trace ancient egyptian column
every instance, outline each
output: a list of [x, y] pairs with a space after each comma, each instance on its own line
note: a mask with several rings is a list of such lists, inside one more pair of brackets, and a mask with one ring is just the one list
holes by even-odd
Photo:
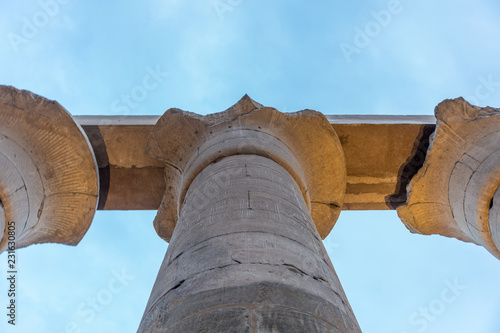
[[406, 203], [397, 209], [399, 216], [410, 231], [422, 234], [438, 234], [483, 246], [496, 257], [500, 258], [500, 109], [488, 107], [484, 108], [471, 105], [461, 97], [453, 100], [445, 100], [436, 107], [435, 114], [437, 121], [436, 129], [430, 140], [430, 146], [424, 164], [408, 186], [408, 195]]
[[64, 108], [56, 102], [44, 98], [27, 91], [22, 91], [9, 86], [0, 86], [0, 231], [0, 252], [7, 250], [11, 251], [37, 243], [58, 243], [72, 245], [77, 245], [89, 228], [95, 212], [99, 191], [98, 171], [93, 151], [85, 134], [81, 128]]
[[361, 332], [322, 241], [334, 226], [341, 209], [346, 185], [345, 159], [338, 137], [325, 117], [318, 112], [307, 110], [291, 114], [280, 113], [276, 109], [264, 107], [246, 96], [225, 112], [202, 116], [177, 109], [169, 109], [158, 121], [151, 132], [146, 147], [147, 153], [165, 163], [166, 191], [154, 222], [158, 235], [170, 243], [160, 269], [138, 331], [143, 332]]
[[[246, 96], [226, 111], [205, 116], [170, 108], [162, 117], [123, 118], [74, 118], [59, 104], [29, 92], [0, 85], [0, 252], [46, 242], [76, 245], [89, 229], [99, 200], [101, 209], [158, 209], [154, 224], [156, 231], [169, 245], [140, 324], [139, 332], [361, 332], [322, 241], [332, 231], [341, 209], [396, 209], [409, 231], [422, 234], [437, 234], [481, 245], [500, 260], [500, 109], [475, 107], [461, 98], [443, 101], [435, 109], [436, 127], [421, 119], [406, 118], [407, 124], [384, 115], [384, 123], [359, 123], [360, 117], [352, 117], [349, 123], [331, 123], [320, 113], [310, 110], [288, 114], [260, 105]], [[374, 137], [382, 137], [378, 145], [365, 145]], [[89, 136], [81, 128], [77, 121], [82, 122]]]

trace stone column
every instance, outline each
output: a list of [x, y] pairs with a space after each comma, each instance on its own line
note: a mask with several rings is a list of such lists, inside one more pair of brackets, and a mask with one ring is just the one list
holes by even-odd
[[93, 151], [84, 132], [74, 121], [70, 114], [56, 102], [51, 101], [27, 91], [23, 91], [7, 86], [0, 86], [0, 252], [19, 248], [38, 243], [57, 243], [76, 245], [84, 235], [90, 226], [96, 208], [98, 192], [98, 173]]
[[165, 162], [166, 193], [155, 222], [155, 227], [161, 237], [170, 241], [166, 256], [160, 270], [140, 325], [138, 332], [361, 332], [321, 240], [331, 230], [339, 213], [345, 190], [345, 165], [340, 144], [330, 125], [320, 113], [309, 111], [288, 115], [261, 106], [246, 97], [225, 112], [204, 117], [174, 109], [167, 111], [152, 131], [147, 147], [148, 152]]
[[500, 259], [500, 189], [500, 110], [488, 107], [482, 108], [471, 105], [462, 98], [446, 100], [437, 106], [435, 112], [437, 124], [424, 165], [412, 180], [408, 187], [408, 196], [406, 204], [398, 208], [398, 214], [410, 231], [423, 234], [438, 234], [483, 246], [496, 257]]

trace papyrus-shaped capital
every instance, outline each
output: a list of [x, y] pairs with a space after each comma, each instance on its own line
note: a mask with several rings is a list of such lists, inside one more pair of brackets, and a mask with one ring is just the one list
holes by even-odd
[[181, 209], [186, 191], [196, 175], [208, 165], [228, 156], [242, 154], [268, 157], [281, 165], [292, 175], [299, 186], [321, 237], [325, 238], [333, 227], [340, 213], [345, 193], [346, 183], [346, 169], [343, 151], [337, 135], [328, 121], [320, 112], [306, 110], [293, 113], [282, 113], [273, 108], [260, 105], [245, 95], [237, 104], [222, 112], [204, 116], [176, 109], [170, 109], [160, 118], [150, 134], [146, 147], [146, 153], [164, 162], [165, 168], [166, 191], [154, 222], [155, 228], [160, 237], [169, 242]]
[[[82, 239], [89, 227], [95, 212], [98, 194], [98, 176], [96, 163], [93, 152], [85, 134], [65, 109], [55, 101], [51, 101], [27, 91], [21, 91], [9, 86], [0, 86], [0, 227], [1, 233], [0, 252], [8, 248], [8, 242], [15, 238], [15, 249], [38, 243], [58, 243], [75, 245]], [[12, 225], [15, 225], [15, 237], [12, 236]]]
[[435, 112], [437, 123], [424, 164], [408, 186], [408, 196], [406, 204], [398, 208], [398, 214], [406, 226], [413, 232], [424, 234], [439, 234], [484, 246], [487, 250], [500, 259], [500, 239], [499, 235], [500, 217], [500, 197], [498, 189], [500, 184], [500, 109], [488, 107], [484, 108], [471, 105], [461, 97], [453, 100], [445, 100], [436, 107]]

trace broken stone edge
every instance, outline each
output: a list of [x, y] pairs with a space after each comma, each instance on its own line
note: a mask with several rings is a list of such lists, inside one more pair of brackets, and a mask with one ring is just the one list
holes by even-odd
[[[463, 191], [457, 190], [463, 188], [467, 189], [470, 179], [463, 179], [457, 171], [464, 159], [468, 159], [480, 165], [484, 160], [476, 161], [471, 155], [476, 150], [480, 156], [487, 154], [479, 143], [500, 129], [500, 109], [488, 107], [483, 108], [471, 105], [463, 97], [444, 100], [434, 109], [437, 122], [436, 130], [431, 137], [427, 155], [423, 165], [407, 187], [407, 203], [397, 209], [398, 216], [407, 228], [413, 233], [428, 235], [436, 234], [483, 246], [496, 257], [500, 259], [500, 252], [492, 239], [492, 231], [496, 228], [490, 226], [490, 222], [498, 224], [498, 221], [489, 221], [489, 203], [500, 183], [500, 178], [497, 171], [492, 175], [483, 176], [489, 183], [483, 181], [485, 186], [474, 201], [476, 206], [472, 210], [466, 206]], [[465, 210], [476, 212], [476, 219], [472, 222], [459, 215], [466, 215]], [[477, 170], [468, 171], [473, 174]]]
[[278, 140], [292, 152], [294, 159], [300, 163], [298, 168], [265, 150], [249, 151], [244, 147], [235, 147], [211, 156], [203, 162], [205, 166], [221, 158], [238, 154], [258, 154], [273, 159], [290, 172], [299, 185], [320, 235], [324, 239], [330, 232], [339, 216], [345, 195], [346, 183], [346, 166], [343, 150], [337, 135], [323, 114], [312, 110], [305, 110], [293, 113], [282, 113], [273, 108], [263, 106], [245, 95], [240, 101], [225, 111], [204, 116], [174, 108], [169, 109], [159, 119], [149, 135], [145, 149], [147, 154], [165, 163], [165, 174], [166, 190], [154, 221], [155, 230], [161, 238], [168, 242], [171, 237], [179, 215], [185, 193], [195, 175], [189, 174], [189, 161], [203, 153], [199, 148], [208, 140], [219, 134], [229, 131], [248, 130], [262, 133], [262, 137], [269, 135]]
[[[0, 178], [0, 198], [2, 202], [4, 224], [14, 221], [16, 226], [15, 249], [39, 243], [57, 243], [71, 245], [77, 245], [90, 227], [98, 203], [99, 186], [98, 169], [93, 150], [87, 137], [81, 127], [75, 122], [70, 114], [58, 103], [24, 90], [19, 90], [11, 86], [0, 86], [0, 142], [4, 148], [0, 148], [1, 161], [9, 166], [10, 176]], [[8, 248], [8, 229], [5, 224], [0, 245], [0, 253]], [[25, 163], [20, 163], [18, 151]]]

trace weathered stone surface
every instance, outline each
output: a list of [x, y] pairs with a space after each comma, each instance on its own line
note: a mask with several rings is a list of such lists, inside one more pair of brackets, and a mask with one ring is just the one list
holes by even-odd
[[500, 221], [498, 214], [499, 200], [495, 200], [494, 196], [500, 184], [500, 109], [474, 107], [461, 98], [451, 100], [446, 100], [436, 107], [437, 126], [424, 164], [419, 172], [412, 180], [408, 188], [407, 204], [398, 208], [398, 214], [410, 231], [425, 234], [438, 234], [482, 245], [500, 260], [498, 236], [498, 228]]
[[[251, 333], [250, 317], [251, 315], [248, 308], [241, 306], [234, 306], [227, 308], [220, 308], [218, 307], [197, 313], [191, 316], [187, 316], [171, 325], [168, 326], [168, 329], [157, 329], [156, 332], [201, 332], [205, 333], [218, 332], [232, 332], [236, 333], [241, 332]], [[154, 329], [152, 333], [156, 333]], [[191, 302], [188, 307], [191, 307]]]
[[196, 175], [208, 165], [224, 157], [239, 154], [250, 154], [268, 157], [283, 166], [299, 186], [322, 238], [326, 237], [333, 227], [340, 213], [345, 193], [346, 180], [345, 161], [341, 145], [336, 134], [324, 116], [318, 112], [307, 110], [289, 114], [281, 113], [274, 108], [264, 107], [245, 96], [237, 104], [223, 112], [202, 116], [177, 109], [170, 109], [160, 118], [150, 134], [146, 148], [147, 153], [165, 163], [166, 190], [154, 223], [157, 233], [165, 240], [169, 240], [175, 227], [187, 188]]
[[7, 233], [6, 222], [15, 222], [15, 235], [16, 249], [33, 244], [50, 242], [76, 245], [88, 230], [95, 212], [99, 190], [98, 183], [97, 167], [93, 152], [83, 131], [73, 120], [70, 114], [57, 103], [31, 93], [6, 86], [0, 86], [0, 198], [2, 209], [0, 209], [0, 226], [2, 233], [0, 252], [7, 248]]
[[294, 179], [284, 168], [269, 158], [257, 155], [246, 154], [224, 157], [215, 161], [200, 171], [190, 184], [186, 194], [179, 218], [144, 314], [139, 332], [219, 332], [361, 332], [323, 245], [301, 191]]

